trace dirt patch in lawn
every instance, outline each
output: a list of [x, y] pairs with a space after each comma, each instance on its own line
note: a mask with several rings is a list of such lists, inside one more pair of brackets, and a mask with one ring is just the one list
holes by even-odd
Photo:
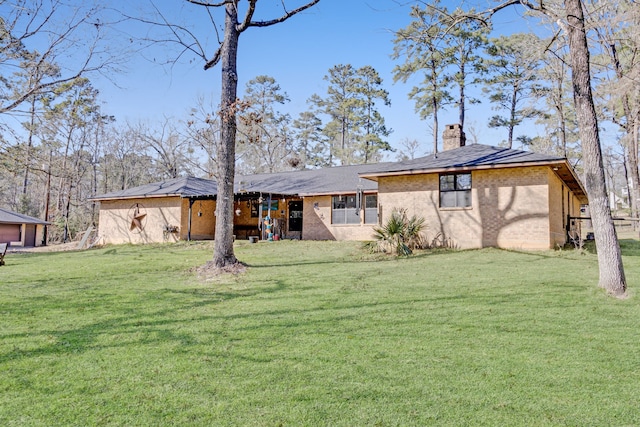
[[212, 260], [201, 266], [194, 267], [190, 270], [195, 273], [202, 282], [209, 282], [226, 275], [232, 275], [236, 276], [245, 273], [247, 269], [246, 265], [240, 262], [220, 268], [215, 266]]

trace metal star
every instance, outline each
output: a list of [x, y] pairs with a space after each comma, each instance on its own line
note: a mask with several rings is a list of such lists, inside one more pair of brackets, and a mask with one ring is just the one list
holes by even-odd
[[138, 206], [136, 206], [134, 210], [130, 227], [130, 231], [132, 231], [137, 228], [137, 229], [142, 230], [143, 226], [142, 224], [142, 220], [146, 217], [146, 213], [141, 213]]

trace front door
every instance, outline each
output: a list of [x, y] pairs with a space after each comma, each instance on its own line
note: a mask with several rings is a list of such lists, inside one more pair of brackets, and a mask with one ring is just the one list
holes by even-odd
[[290, 201], [288, 205], [289, 216], [288, 219], [288, 231], [302, 233], [303, 209], [303, 201]]

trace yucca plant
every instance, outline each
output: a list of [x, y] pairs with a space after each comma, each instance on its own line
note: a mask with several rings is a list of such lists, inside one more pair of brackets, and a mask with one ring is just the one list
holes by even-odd
[[411, 255], [414, 249], [420, 246], [423, 239], [421, 232], [425, 226], [425, 218], [414, 216], [408, 218], [405, 209], [394, 209], [388, 221], [381, 227], [374, 228], [374, 237], [380, 249], [385, 252], [388, 250], [393, 251], [398, 255], [402, 255], [406, 256]]

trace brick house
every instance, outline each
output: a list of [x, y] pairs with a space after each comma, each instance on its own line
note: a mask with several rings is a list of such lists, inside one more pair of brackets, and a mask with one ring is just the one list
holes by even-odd
[[444, 151], [435, 155], [382, 166], [376, 171], [360, 174], [364, 178], [378, 182], [378, 199], [381, 223], [385, 223], [394, 208], [401, 207], [407, 209], [407, 214], [425, 217], [430, 238], [439, 237], [460, 248], [501, 247], [505, 248], [546, 249], [565, 244], [569, 233], [580, 234], [579, 223], [573, 219], [579, 217], [581, 205], [588, 203], [585, 190], [568, 162], [564, 158], [478, 144], [466, 146], [464, 136], [459, 127], [449, 125], [443, 139]]
[[[478, 144], [465, 146], [464, 135], [456, 125], [446, 128], [442, 153], [406, 161], [240, 176], [235, 180], [234, 233], [237, 239], [276, 237], [312, 240], [371, 240], [374, 226], [386, 222], [394, 209], [401, 208], [426, 219], [428, 239], [441, 238], [458, 248], [497, 247], [531, 249], [547, 249], [566, 243], [568, 233], [580, 233], [579, 224], [571, 219], [580, 215], [580, 206], [587, 203], [585, 192], [573, 170], [565, 158]], [[94, 197], [100, 204], [99, 232], [103, 243], [143, 243], [214, 238], [216, 181], [189, 177], [152, 184]]]
[[[358, 175], [378, 168], [380, 164], [369, 164], [287, 172], [238, 176], [235, 183], [234, 212], [234, 234], [238, 240], [255, 236], [260, 239], [268, 239], [270, 231], [275, 237], [314, 240], [369, 240], [378, 221], [376, 183]], [[156, 243], [181, 240], [205, 240], [214, 238], [217, 185], [215, 181], [191, 177], [185, 177], [145, 185], [125, 190], [95, 196], [92, 200], [100, 201], [99, 242], [107, 244], [134, 243]]]

